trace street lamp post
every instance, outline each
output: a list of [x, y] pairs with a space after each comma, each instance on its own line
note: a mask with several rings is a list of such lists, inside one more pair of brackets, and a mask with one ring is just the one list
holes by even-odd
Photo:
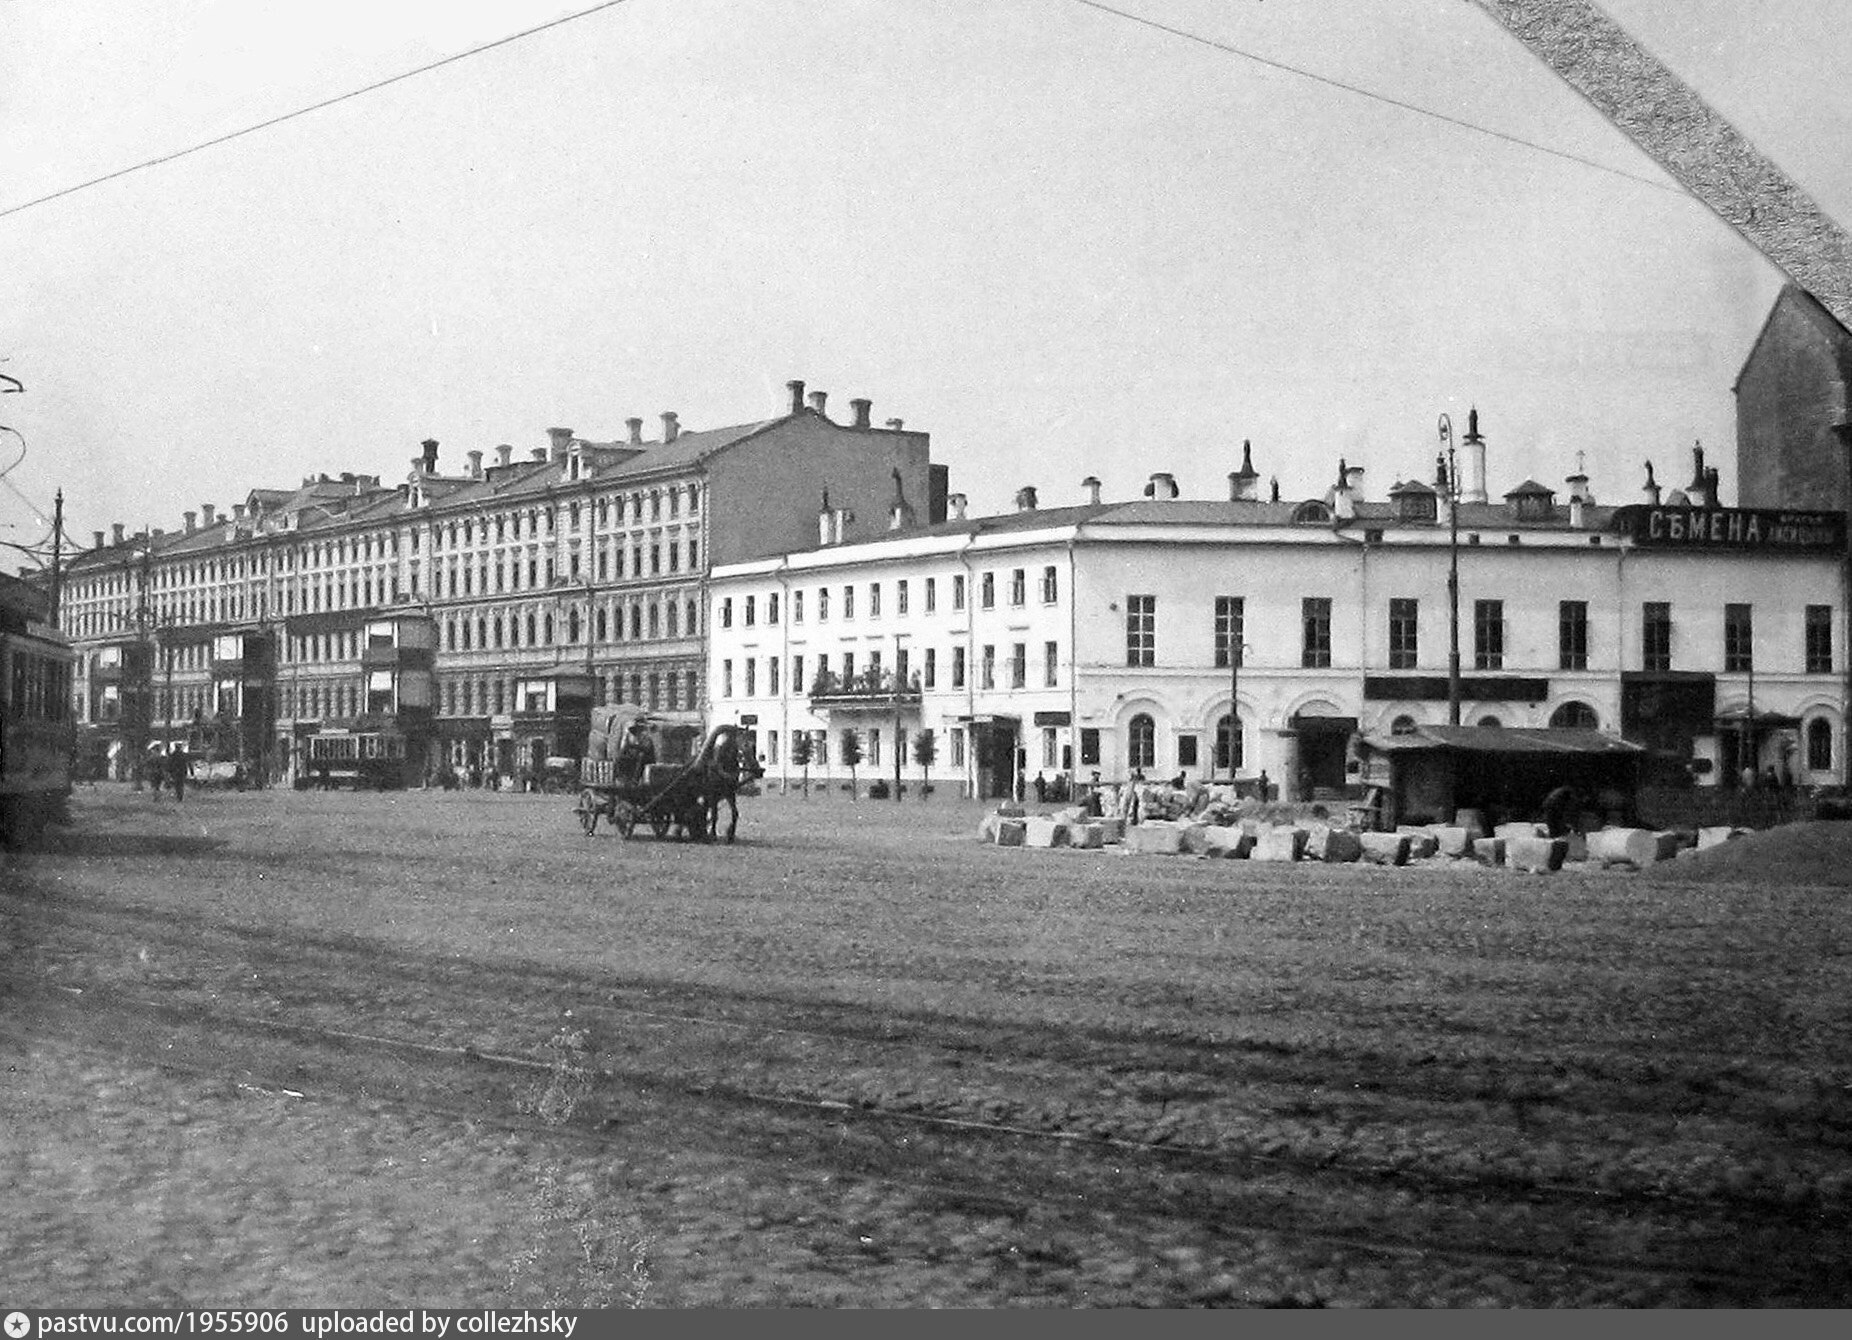
[[1230, 675], [1230, 706], [1227, 742], [1230, 772], [1229, 782], [1232, 788], [1237, 782], [1242, 740], [1238, 701], [1239, 674], [1245, 653], [1252, 647], [1239, 638], [1243, 618], [1236, 613], [1236, 608], [1231, 607], [1229, 614], [1228, 656]]
[[1446, 460], [1446, 480], [1449, 518], [1449, 666], [1448, 687], [1449, 725], [1458, 726], [1461, 721], [1461, 664], [1460, 641], [1458, 507], [1460, 496], [1453, 430], [1449, 416], [1443, 412], [1439, 417], [1438, 429]]
[[907, 635], [903, 633], [895, 633], [895, 642], [893, 717], [894, 786], [893, 799], [898, 804], [901, 800], [903, 758], [902, 737], [902, 695], [906, 691], [907, 677], [903, 672], [901, 642]]

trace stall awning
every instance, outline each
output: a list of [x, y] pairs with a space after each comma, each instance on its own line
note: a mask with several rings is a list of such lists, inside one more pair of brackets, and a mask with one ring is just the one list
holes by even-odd
[[1646, 752], [1644, 747], [1609, 733], [1596, 730], [1560, 728], [1513, 728], [1422, 725], [1400, 734], [1363, 736], [1361, 748], [1386, 753], [1445, 751], [1493, 755], [1638, 755]]

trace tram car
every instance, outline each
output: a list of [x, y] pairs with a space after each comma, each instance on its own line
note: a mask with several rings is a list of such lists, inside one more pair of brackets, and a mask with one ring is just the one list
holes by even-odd
[[72, 696], [74, 653], [69, 643], [48, 620], [48, 604], [38, 591], [16, 578], [0, 576], [0, 844], [22, 847], [35, 841], [48, 823], [64, 821], [71, 789], [71, 762], [75, 745]]
[[407, 738], [403, 733], [384, 731], [325, 732], [306, 737], [305, 770], [297, 785], [301, 788], [397, 790], [418, 783], [418, 764], [407, 747]]

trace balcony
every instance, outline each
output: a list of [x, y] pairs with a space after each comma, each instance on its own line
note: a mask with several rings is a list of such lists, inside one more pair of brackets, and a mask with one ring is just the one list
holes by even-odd
[[811, 710], [834, 709], [891, 709], [920, 703], [922, 694], [919, 676], [915, 674], [903, 682], [891, 671], [868, 669], [846, 680], [827, 671], [819, 673], [808, 690]]

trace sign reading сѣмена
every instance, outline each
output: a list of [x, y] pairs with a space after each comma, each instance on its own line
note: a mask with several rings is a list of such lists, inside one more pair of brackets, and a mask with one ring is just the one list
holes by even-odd
[[1641, 546], [1710, 549], [1804, 551], [1841, 551], [1845, 544], [1845, 517], [1840, 512], [1725, 508], [1704, 508], [1633, 505], [1616, 509], [1613, 529]]

